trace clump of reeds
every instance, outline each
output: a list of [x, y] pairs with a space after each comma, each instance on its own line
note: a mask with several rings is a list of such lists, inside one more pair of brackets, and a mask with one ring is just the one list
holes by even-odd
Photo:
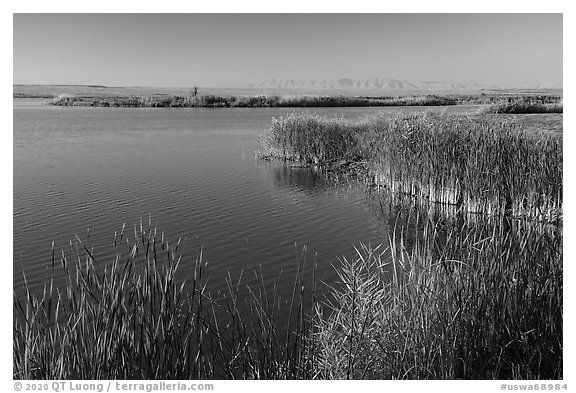
[[360, 107], [383, 106], [438, 106], [455, 105], [459, 102], [456, 98], [430, 95], [409, 97], [363, 97], [341, 96], [308, 96], [290, 97], [268, 96], [263, 95], [255, 96], [220, 96], [212, 94], [198, 96], [176, 96], [166, 95], [144, 96], [70, 96], [54, 98], [50, 103], [51, 105], [64, 106], [122, 107], [179, 108], [199, 107], [212, 108], [244, 108], [267, 107]]
[[[114, 239], [117, 255], [111, 262], [96, 261], [90, 247], [78, 238], [72, 243], [73, 256], [63, 252], [59, 262], [53, 258], [50, 269], [54, 274], [45, 284], [41, 294], [34, 293], [26, 284], [24, 297], [13, 296], [15, 304], [13, 348], [14, 379], [190, 379], [213, 378], [306, 379], [310, 371], [309, 341], [304, 337], [310, 323], [305, 308], [305, 297], [310, 297], [311, 286], [304, 289], [303, 278], [304, 256], [300, 259], [289, 306], [277, 295], [278, 281], [270, 294], [264, 283], [259, 267], [254, 269], [257, 279], [255, 288], [228, 279], [229, 294], [223, 298], [208, 294], [205, 277], [206, 263], [200, 253], [184, 277], [180, 255], [181, 241], [171, 247], [164, 236], [151, 227], [143, 227], [141, 222], [140, 228], [134, 227], [134, 237], [129, 239], [123, 228]], [[54, 278], [60, 268], [64, 274], [64, 283]], [[238, 296], [240, 291], [249, 293], [247, 298]]]
[[306, 114], [292, 114], [278, 119], [273, 119], [268, 130], [263, 136], [262, 142], [264, 150], [264, 154], [281, 158], [287, 160], [311, 163], [324, 163], [335, 161], [357, 160], [362, 155], [356, 134], [362, 132], [364, 124], [347, 121], [343, 119], [327, 119], [316, 115]]
[[562, 202], [562, 141], [552, 136], [541, 135], [537, 137], [528, 135], [511, 123], [499, 122], [493, 119], [429, 114], [422, 116], [397, 117], [390, 121], [387, 129], [373, 128], [366, 141], [372, 147], [369, 161], [372, 165], [375, 181], [388, 186], [392, 191], [406, 193], [428, 201], [455, 205], [469, 212], [494, 215], [529, 216], [551, 221], [556, 219], [561, 210]]
[[[73, 248], [82, 250], [72, 255], [63, 252], [60, 261], [53, 260], [51, 270], [63, 269], [65, 276], [64, 286], [56, 286], [53, 278], [47, 282], [41, 295], [35, 295], [27, 286], [25, 300], [15, 296], [14, 341], [14, 378], [30, 379], [168, 379], [199, 378], [207, 373], [211, 366], [201, 355], [203, 338], [208, 332], [201, 319], [202, 311], [199, 307], [205, 286], [203, 274], [206, 265], [199, 256], [194, 262], [193, 275], [189, 282], [178, 277], [180, 260], [177, 256], [178, 244], [172, 246], [150, 228], [137, 230], [135, 225], [133, 238], [129, 239], [123, 228], [113, 241], [118, 251], [125, 248], [129, 255], [122, 255], [119, 251], [112, 262], [103, 266], [93, 258], [93, 252], [77, 237]], [[185, 285], [191, 286], [185, 297]]]
[[157, 96], [61, 96], [49, 102], [50, 105], [61, 106], [79, 106], [102, 107], [125, 107], [148, 108], [182, 108], [199, 106], [200, 101], [196, 97], [188, 96], [173, 96], [159, 95]]
[[306, 162], [362, 162], [368, 170], [368, 181], [389, 188], [392, 192], [407, 194], [425, 201], [455, 206], [467, 212], [492, 215], [527, 216], [551, 222], [561, 218], [562, 200], [562, 140], [554, 136], [527, 134], [513, 124], [486, 117], [470, 117], [429, 112], [425, 114], [388, 116], [378, 115], [357, 121], [323, 118], [306, 114], [295, 114], [272, 121], [263, 138], [264, 155]]
[[317, 352], [315, 368], [320, 378], [419, 379], [562, 379], [563, 336], [562, 232], [552, 228], [551, 232], [534, 223], [492, 224], [456, 222], [446, 223], [425, 219], [415, 223], [420, 233], [409, 247], [406, 242], [411, 233], [403, 230], [399, 240], [391, 237], [388, 250], [364, 246], [359, 249], [356, 259], [343, 259], [338, 271], [341, 280], [338, 289], [333, 290], [334, 300], [327, 308], [319, 308], [314, 340]]
[[549, 113], [563, 113], [563, 106], [562, 102], [546, 103], [544, 101], [531, 98], [523, 98], [525, 99], [507, 100], [501, 100], [498, 102], [492, 104], [484, 111], [485, 113], [502, 114], [526, 114]]

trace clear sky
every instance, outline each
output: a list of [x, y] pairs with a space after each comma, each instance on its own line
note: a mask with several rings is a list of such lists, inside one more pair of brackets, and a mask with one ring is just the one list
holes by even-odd
[[473, 82], [520, 86], [562, 83], [562, 14], [13, 14], [13, 83], [18, 84], [99, 84], [111, 86], [232, 86], [274, 78], [317, 78], [324, 79], [377, 77], [416, 81]]

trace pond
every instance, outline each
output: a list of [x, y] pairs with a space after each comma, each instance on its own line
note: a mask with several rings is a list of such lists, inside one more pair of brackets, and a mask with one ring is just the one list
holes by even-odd
[[[259, 138], [273, 117], [306, 111], [330, 117], [356, 118], [379, 111], [422, 111], [423, 108], [339, 108], [163, 109], [56, 107], [43, 105], [43, 100], [15, 99], [13, 113], [14, 190], [13, 233], [14, 288], [18, 293], [23, 283], [22, 270], [30, 287], [41, 288], [52, 259], [52, 241], [57, 257], [77, 234], [83, 240], [89, 233], [89, 241], [98, 260], [105, 264], [112, 260], [114, 235], [125, 222], [129, 229], [141, 219], [163, 231], [173, 244], [180, 238], [187, 239], [182, 258], [191, 263], [201, 250], [211, 272], [211, 289], [223, 289], [225, 276], [229, 271], [233, 276], [259, 263], [271, 272], [269, 280], [275, 280], [279, 271], [295, 271], [301, 249], [306, 245], [308, 258], [316, 262], [318, 277], [330, 280], [334, 275], [331, 265], [341, 256], [354, 256], [353, 244], [388, 242], [388, 227], [375, 217], [361, 185], [328, 185], [321, 174], [309, 168], [294, 168], [282, 162], [266, 162], [255, 158]], [[468, 107], [458, 106], [447, 110], [470, 111]]]
[[[89, 240], [98, 261], [111, 262], [114, 234], [125, 223], [130, 230], [142, 218], [146, 224], [149, 219], [174, 243], [180, 238], [186, 238], [182, 261], [193, 261], [200, 249], [211, 273], [212, 288], [217, 290], [223, 286], [226, 272], [236, 275], [258, 263], [274, 272], [295, 270], [301, 248], [306, 245], [308, 255], [317, 262], [319, 277], [333, 274], [331, 264], [344, 255], [353, 255], [353, 243], [385, 241], [387, 232], [373, 218], [361, 187], [327, 185], [319, 173], [307, 168], [293, 168], [281, 162], [265, 162], [255, 158], [259, 138], [272, 118], [292, 113], [293, 109], [201, 109], [187, 110], [153, 109], [64, 108], [30, 104], [31, 100], [16, 100], [14, 106], [13, 149], [14, 153], [13, 232], [14, 287], [18, 293], [23, 283], [22, 270], [31, 288], [41, 288], [52, 260], [52, 241], [57, 257], [75, 236], [85, 239], [89, 228]], [[366, 108], [310, 109], [322, 115], [354, 118], [375, 110]]]

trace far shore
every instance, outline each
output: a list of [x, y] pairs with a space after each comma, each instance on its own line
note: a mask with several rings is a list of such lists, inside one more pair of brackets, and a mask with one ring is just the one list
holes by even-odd
[[125, 96], [83, 95], [62, 95], [58, 97], [53, 97], [48, 95], [32, 96], [14, 94], [14, 98], [41, 98], [46, 100], [46, 105], [63, 106], [100, 107], [168, 108], [275, 108], [288, 107], [300, 108], [307, 107], [390, 107], [413, 106], [443, 106], [466, 105], [500, 105], [507, 104], [528, 103], [541, 107], [562, 104], [562, 96], [548, 95], [450, 95], [446, 96], [434, 95], [406, 96], [402, 97], [382, 96], [310, 96], [292, 97], [270, 96], [261, 95], [257, 96], [177, 95], [154, 95], [150, 96], [138, 95]]
[[389, 91], [369, 89], [358, 90], [315, 90], [265, 89], [238, 89], [178, 88], [110, 87], [90, 85], [83, 86], [31, 85], [13, 85], [13, 98], [18, 99], [32, 98], [37, 99], [44, 99], [46, 104], [60, 106], [179, 108], [233, 108], [278, 107], [359, 107], [422, 106], [485, 105], [524, 102], [528, 101], [542, 105], [557, 104], [562, 103], [563, 91], [555, 89], [521, 90], [520, 89], [464, 91]]

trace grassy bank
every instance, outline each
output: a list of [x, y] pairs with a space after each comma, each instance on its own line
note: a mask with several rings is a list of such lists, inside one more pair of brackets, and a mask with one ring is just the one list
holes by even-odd
[[561, 214], [562, 200], [562, 139], [555, 136], [527, 134], [512, 123], [485, 116], [470, 117], [442, 114], [427, 113], [422, 115], [375, 116], [356, 121], [323, 118], [312, 115], [292, 115], [272, 121], [262, 140], [263, 156], [318, 164], [330, 168], [362, 165], [366, 172], [366, 181], [387, 188], [394, 193], [408, 194], [422, 201], [452, 205], [465, 212], [535, 218], [552, 221]]
[[491, 104], [485, 111], [485, 113], [502, 114], [518, 114], [551, 113], [563, 113], [563, 106], [562, 101], [551, 103], [542, 100], [530, 99], [524, 99], [520, 100], [504, 100]]
[[[265, 95], [243, 96], [207, 94], [197, 95], [172, 95], [168, 94], [146, 95], [77, 95], [65, 94], [56, 97], [41, 95], [45, 98], [54, 98], [49, 104], [59, 106], [131, 107], [156, 108], [189, 108], [193, 107], [214, 108], [290, 107], [386, 107], [409, 106], [441, 106], [464, 105], [488, 105], [487, 112], [494, 113], [562, 113], [562, 96], [527, 94], [482, 94], [468, 95], [464, 94], [387, 96], [352, 96], [346, 95], [334, 96], [283, 96]], [[14, 98], [25, 97], [18, 93], [14, 93]]]
[[[340, 279], [326, 287], [303, 275], [305, 258], [300, 258], [296, 275], [290, 279], [293, 290], [288, 300], [275, 295], [281, 277], [277, 277], [271, 291], [259, 267], [254, 268], [257, 284], [247, 289], [240, 278], [226, 278], [228, 292], [225, 297], [213, 297], [206, 289], [207, 265], [200, 254], [194, 261], [179, 260], [179, 244], [172, 246], [152, 228], [135, 229], [134, 238], [128, 239], [123, 230], [115, 239], [117, 257], [112, 261], [95, 261], [89, 247], [76, 238], [77, 255], [62, 255], [50, 268], [66, 272], [64, 282], [47, 281], [41, 294], [28, 291], [22, 297], [15, 296], [14, 343], [14, 377], [25, 379], [305, 379], [455, 379], [561, 379], [563, 355], [562, 293], [562, 230], [531, 222], [497, 223], [470, 223], [457, 219], [448, 221], [414, 212], [393, 233], [388, 243], [375, 248], [359, 245], [355, 259], [343, 259], [335, 264]], [[182, 263], [195, 266], [185, 280], [180, 275]]]
[[457, 98], [432, 95], [409, 97], [360, 97], [338, 96], [316, 96], [290, 97], [268, 96], [230, 96], [202, 95], [200, 96], [62, 96], [54, 99], [49, 104], [59, 106], [80, 106], [113, 107], [188, 108], [194, 107], [213, 108], [239, 108], [262, 107], [359, 107], [382, 106], [436, 106], [457, 105]]

